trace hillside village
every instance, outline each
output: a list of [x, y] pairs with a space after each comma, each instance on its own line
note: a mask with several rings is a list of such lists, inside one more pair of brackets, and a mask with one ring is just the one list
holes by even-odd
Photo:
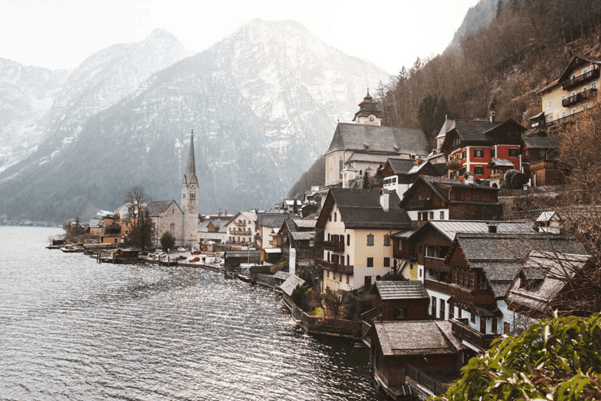
[[[352, 122], [339, 122], [325, 153], [325, 186], [315, 186], [296, 199], [285, 199], [271, 210], [217, 211], [208, 215], [198, 214], [199, 185], [196, 175], [193, 132], [179, 204], [176, 200], [144, 201], [136, 213], [148, 213], [153, 229], [149, 248], [161, 248], [162, 235], [168, 231], [176, 243], [162, 259], [181, 257], [179, 263], [210, 267], [245, 280], [278, 288], [294, 319], [309, 332], [359, 340], [369, 346], [376, 382], [389, 397], [399, 400], [421, 399], [444, 393], [471, 357], [487, 352], [493, 340], [507, 334], [520, 334], [534, 323], [553, 315], [588, 315], [601, 309], [599, 294], [588, 289], [588, 277], [595, 277], [596, 255], [565, 226], [566, 218], [558, 209], [544, 207], [536, 201], [564, 192], [570, 171], [561, 158], [562, 135], [583, 116], [597, 108], [601, 58], [578, 54], [567, 64], [562, 74], [539, 92], [541, 108], [526, 127], [511, 119], [499, 120], [492, 109], [487, 120], [446, 119], [437, 136], [434, 150], [421, 129], [382, 126], [383, 112], [368, 90]], [[88, 222], [68, 222], [67, 229], [89, 249], [123, 247], [134, 227], [131, 202], [102, 213]], [[161, 255], [144, 253], [147, 260], [161, 262]], [[580, 217], [587, 219], [585, 207]]]

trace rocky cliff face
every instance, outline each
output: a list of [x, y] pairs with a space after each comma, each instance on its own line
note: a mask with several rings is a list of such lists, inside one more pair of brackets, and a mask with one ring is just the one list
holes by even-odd
[[[347, 55], [321, 42], [302, 26], [293, 22], [267, 22], [255, 20], [204, 52], [184, 59], [143, 79], [133, 80], [135, 66], [148, 73], [140, 59], [149, 53], [140, 49], [139, 56], [132, 60], [132, 52], [113, 46], [91, 57], [69, 78], [45, 118], [48, 129], [43, 151], [39, 150], [27, 160], [0, 173], [0, 190], [11, 194], [7, 199], [0, 199], [0, 213], [46, 219], [58, 219], [75, 216], [90, 203], [107, 210], [118, 206], [127, 190], [135, 185], [141, 185], [156, 199], [179, 199], [179, 187], [185, 167], [190, 128], [194, 126], [198, 177], [200, 181], [200, 209], [205, 212], [215, 209], [239, 210], [254, 207], [270, 207], [284, 196], [287, 190], [318, 155], [325, 151], [333, 133], [337, 119], [349, 122], [368, 86], [375, 88], [380, 81], [387, 81], [388, 75], [373, 65]], [[101, 67], [105, 59], [111, 67]]]

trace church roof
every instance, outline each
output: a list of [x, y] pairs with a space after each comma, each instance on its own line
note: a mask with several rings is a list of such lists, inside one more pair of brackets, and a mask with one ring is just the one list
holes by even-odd
[[370, 95], [368, 89], [367, 94], [363, 100], [359, 105], [360, 109], [355, 115], [355, 119], [359, 117], [366, 117], [370, 115], [375, 115], [376, 117], [383, 118], [383, 112], [379, 109], [378, 104]]
[[337, 127], [327, 153], [337, 150], [349, 150], [376, 153], [380, 152], [391, 155], [400, 154], [414, 154], [425, 155], [429, 154], [430, 150], [427, 140], [422, 130], [418, 129], [380, 126], [376, 125], [349, 123], [338, 123]]
[[176, 205], [179, 209], [179, 206], [175, 200], [169, 200], [167, 201], [150, 201], [146, 206], [146, 208], [149, 212], [149, 216], [154, 217], [159, 216], [167, 210], [172, 203], [176, 203]]

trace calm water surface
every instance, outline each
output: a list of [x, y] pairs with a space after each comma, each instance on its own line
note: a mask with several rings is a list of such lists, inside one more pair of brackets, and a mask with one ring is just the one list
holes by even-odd
[[282, 306], [280, 296], [271, 291], [234, 280], [225, 280], [221, 274], [194, 268], [99, 264], [81, 254], [70, 254], [45, 249], [49, 237], [61, 233], [62, 229], [22, 227], [0, 227], [0, 400], [382, 400], [371, 380], [368, 367], [368, 349], [355, 349], [353, 343], [303, 335]]

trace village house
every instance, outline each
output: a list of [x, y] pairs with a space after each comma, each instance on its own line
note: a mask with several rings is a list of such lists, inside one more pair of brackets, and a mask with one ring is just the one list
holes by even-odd
[[173, 236], [176, 241], [176, 246], [183, 246], [183, 223], [184, 213], [175, 200], [171, 200], [167, 201], [149, 201], [144, 208], [149, 213], [153, 226], [152, 244], [156, 247], [160, 247], [160, 239], [165, 232], [169, 232]]
[[315, 239], [315, 228], [317, 221], [314, 219], [299, 219], [287, 218], [282, 224], [277, 235], [273, 239], [276, 245], [282, 249], [282, 258], [288, 260], [289, 273], [294, 274], [299, 266], [298, 275], [303, 276], [303, 271], [314, 266], [314, 260], [316, 256], [322, 256], [316, 254]]
[[118, 222], [119, 218], [116, 216], [111, 214], [103, 216], [100, 222], [100, 230], [96, 227], [92, 230], [90, 228], [90, 234], [95, 233], [95, 239], [98, 243], [105, 244], [114, 244], [123, 242], [122, 231], [122, 227]]
[[515, 169], [519, 171], [521, 167], [520, 147], [521, 143], [521, 134], [527, 129], [511, 119], [501, 122], [496, 122], [494, 112], [491, 112], [490, 120], [454, 120], [454, 124], [446, 134], [441, 148], [444, 153], [448, 154], [449, 166], [449, 177], [454, 178], [459, 178], [470, 172], [473, 174], [474, 179], [494, 179], [491, 169], [488, 165], [493, 158], [507, 160], [512, 163]]
[[217, 219], [206, 219], [199, 225], [198, 234], [198, 242], [203, 244], [207, 244], [210, 242], [217, 244], [223, 244], [227, 242], [227, 237], [228, 237], [226, 224], [229, 219], [225, 220]]
[[429, 316], [428, 312], [429, 296], [422, 282], [418, 281], [387, 281], [379, 280], [375, 282], [374, 290], [376, 297], [375, 302], [375, 320], [380, 321], [407, 320], [428, 320]]
[[493, 220], [502, 218], [502, 206], [498, 201], [498, 189], [475, 183], [470, 180], [463, 181], [426, 176], [420, 176], [412, 187], [407, 190], [400, 204], [401, 208], [406, 210], [412, 222], [412, 228], [418, 228], [429, 220]]
[[522, 160], [522, 167], [524, 174], [530, 177], [532, 187], [556, 185], [561, 185], [564, 181], [564, 175], [561, 169], [561, 166], [558, 160], [560, 141], [560, 137], [524, 137], [521, 148]]
[[[473, 353], [465, 349], [460, 340], [455, 337], [451, 329], [451, 323], [444, 321], [386, 321], [375, 322], [368, 332], [371, 344], [370, 355], [370, 360], [374, 368], [374, 378], [378, 384], [392, 399], [401, 400], [414, 400], [412, 387], [406, 380], [407, 375], [414, 380], [411, 384], [418, 383], [424, 387], [429, 386], [428, 391], [429, 395], [439, 395], [445, 392], [448, 386], [442, 386], [442, 380], [437, 380], [432, 378], [443, 376], [447, 378], [447, 383], [458, 375], [459, 370]], [[420, 381], [424, 374], [430, 378], [427, 384]]]
[[436, 177], [440, 177], [447, 173], [446, 164], [433, 164], [429, 160], [423, 161], [419, 158], [414, 160], [408, 159], [403, 159], [389, 158], [386, 162], [382, 170], [382, 175], [384, 179], [383, 184], [383, 188], [389, 191], [395, 191], [401, 200], [404, 194], [416, 181], [419, 176], [426, 175]]
[[261, 249], [261, 261], [272, 263], [275, 263], [282, 258], [282, 251], [281, 244], [276, 237], [283, 223], [288, 217], [288, 213], [262, 213], [257, 216], [257, 227], [258, 233], [256, 237], [257, 246]]
[[391, 233], [410, 227], [410, 220], [406, 213], [399, 208], [399, 199], [395, 192], [333, 188], [328, 193], [315, 229], [323, 233], [323, 259], [315, 260], [323, 269], [323, 289], [350, 291], [364, 286], [368, 289], [376, 279], [390, 272], [392, 264], [392, 250]]
[[383, 115], [368, 92], [360, 106], [360, 110], [356, 113], [352, 123], [338, 123], [330, 145], [325, 154], [325, 185], [331, 187], [341, 187], [348, 188], [350, 182], [367, 173], [371, 178], [388, 158], [416, 159], [419, 155], [423, 160], [430, 152], [427, 140], [422, 130], [416, 129], [380, 126]]
[[554, 311], [560, 315], [573, 314], [578, 308], [578, 304], [587, 298], [591, 293], [583, 279], [577, 276], [579, 271], [589, 270], [593, 267], [587, 263], [590, 259], [589, 255], [571, 254], [557, 254], [553, 252], [541, 252], [532, 250], [524, 262], [521, 270], [510, 287], [507, 297], [507, 308], [512, 315], [513, 333], [521, 333], [532, 324], [540, 322], [542, 319], [553, 316]]
[[542, 232], [546, 232], [550, 233], [559, 234], [561, 233], [561, 228], [562, 220], [560, 216], [556, 212], [552, 211], [545, 211], [540, 214], [535, 221], [534, 226], [535, 230]]
[[457, 233], [445, 260], [445, 264], [450, 265], [448, 289], [451, 296], [448, 301], [449, 317], [455, 334], [473, 349], [481, 351], [488, 349], [492, 340], [501, 334], [512, 332], [513, 326], [512, 313], [508, 310], [506, 302], [508, 291], [521, 270], [524, 262], [531, 250], [584, 254], [584, 249], [581, 244], [566, 236], [543, 234], [492, 234]]
[[600, 83], [600, 74], [601, 58], [590, 56], [574, 56], [558, 78], [537, 93], [541, 96], [542, 112], [530, 118], [531, 127], [540, 128], [588, 109], [599, 100], [598, 90]]
[[457, 233], [486, 233], [523, 234], [536, 233], [533, 229], [525, 223], [500, 221], [438, 220], [429, 221], [402, 241], [398, 249], [395, 243], [395, 249], [408, 251], [400, 256], [408, 263], [404, 263], [404, 270], [409, 270], [411, 265], [418, 273], [417, 280], [423, 282], [430, 300], [428, 312], [432, 318], [447, 320], [453, 316], [453, 312], [449, 307], [449, 301], [451, 297], [450, 282], [450, 266], [444, 262]]
[[231, 244], [246, 245], [255, 245], [255, 237], [257, 230], [257, 214], [252, 211], [245, 211], [243, 212], [239, 212], [230, 219], [225, 225], [227, 232], [227, 242]]

